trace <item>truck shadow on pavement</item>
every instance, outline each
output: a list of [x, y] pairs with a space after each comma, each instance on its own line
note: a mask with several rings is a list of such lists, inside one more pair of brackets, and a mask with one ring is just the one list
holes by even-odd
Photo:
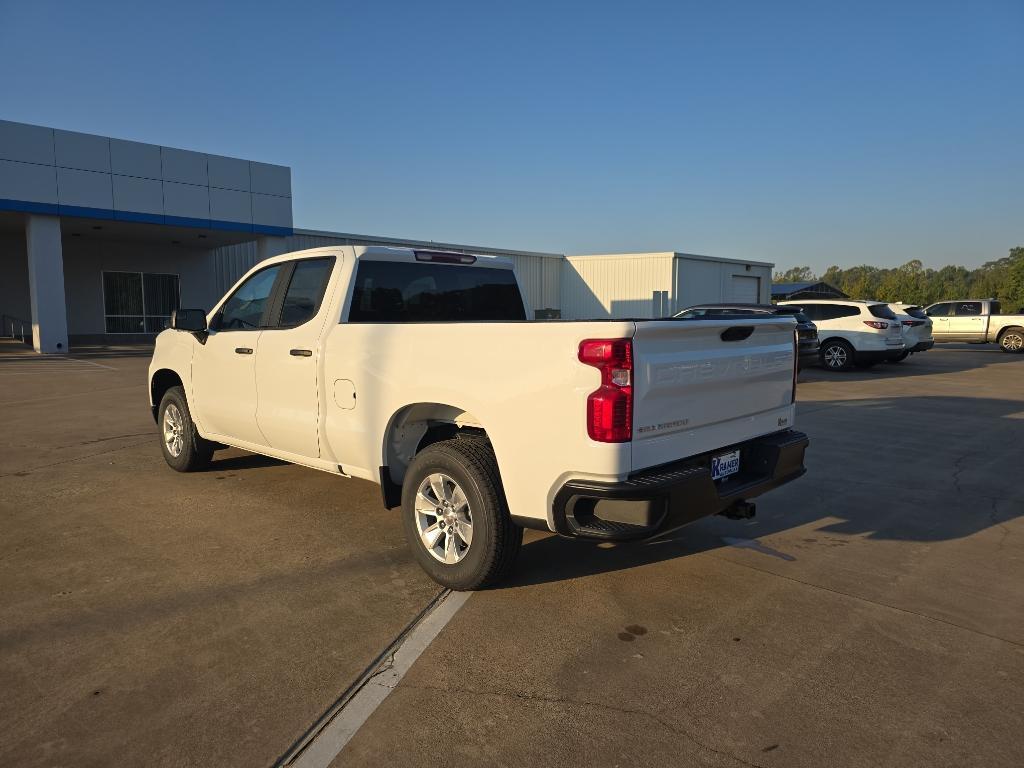
[[739, 547], [757, 552], [780, 562], [801, 559], [809, 546], [841, 547], [856, 541], [942, 542], [966, 538], [995, 527], [1008, 534], [1007, 523], [1024, 515], [1024, 492], [1017, 480], [1020, 473], [1019, 447], [1024, 441], [1024, 401], [950, 397], [898, 397], [856, 401], [825, 401], [809, 404], [815, 408], [798, 426], [810, 435], [806, 476], [757, 499], [758, 515], [751, 521], [734, 521], [715, 515], [644, 541], [615, 544], [566, 539], [553, 535], [528, 532], [513, 576], [498, 588], [541, 584], [636, 568], [726, 547]]

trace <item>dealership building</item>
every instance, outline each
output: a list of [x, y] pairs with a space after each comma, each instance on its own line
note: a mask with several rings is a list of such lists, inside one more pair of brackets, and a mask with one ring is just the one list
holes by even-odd
[[670, 252], [576, 256], [492, 247], [298, 229], [293, 226], [291, 170], [286, 166], [0, 120], [0, 335], [26, 339], [40, 352], [61, 353], [76, 345], [147, 342], [168, 323], [171, 310], [180, 306], [210, 308], [255, 263], [274, 254], [329, 245], [388, 245], [506, 256], [514, 262], [526, 297], [538, 318], [660, 317], [694, 303], [722, 300], [769, 301], [772, 264]]

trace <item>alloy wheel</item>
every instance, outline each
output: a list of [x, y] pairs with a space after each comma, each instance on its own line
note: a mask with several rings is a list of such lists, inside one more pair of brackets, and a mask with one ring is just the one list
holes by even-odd
[[825, 349], [824, 356], [826, 366], [830, 368], [840, 368], [846, 365], [847, 361], [847, 352], [842, 346], [836, 345], [830, 345]]
[[184, 421], [178, 406], [172, 402], [166, 407], [163, 417], [163, 438], [169, 454], [175, 458], [180, 456], [184, 447]]
[[472, 515], [468, 499], [458, 483], [449, 476], [442, 473], [432, 473], [422, 481], [417, 491], [415, 501], [415, 520], [421, 543], [436, 560], [449, 565], [457, 564], [465, 557], [472, 543], [473, 531]]

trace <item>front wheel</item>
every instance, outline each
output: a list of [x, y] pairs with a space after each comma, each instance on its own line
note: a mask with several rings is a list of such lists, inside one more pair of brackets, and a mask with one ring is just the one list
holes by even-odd
[[841, 340], [831, 340], [822, 345], [820, 350], [820, 354], [822, 366], [829, 370], [838, 371], [845, 371], [850, 369], [853, 364], [854, 351], [850, 344]]
[[474, 437], [451, 439], [432, 444], [419, 453], [410, 464], [403, 482], [402, 501], [403, 524], [408, 544], [416, 560], [431, 578], [443, 586], [459, 591], [480, 589], [498, 581], [510, 572], [521, 546], [523, 531], [512, 522], [504, 495], [496, 460], [489, 440]]
[[1020, 353], [1024, 352], [1024, 331], [1016, 329], [1011, 329], [1003, 334], [999, 342], [1001, 350], [1008, 353]]
[[177, 386], [168, 389], [161, 400], [158, 411], [158, 422], [160, 429], [162, 453], [168, 465], [177, 471], [184, 472], [196, 471], [205, 467], [210, 463], [214, 449], [214, 444], [200, 437], [192, 420], [183, 388]]

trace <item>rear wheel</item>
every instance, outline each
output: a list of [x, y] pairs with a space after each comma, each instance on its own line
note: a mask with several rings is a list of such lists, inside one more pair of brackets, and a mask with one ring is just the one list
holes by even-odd
[[402, 514], [406, 538], [416, 560], [431, 578], [443, 586], [457, 590], [474, 590], [493, 584], [508, 574], [514, 563], [522, 543], [522, 530], [512, 522], [504, 495], [494, 453], [488, 440], [474, 437], [450, 439], [430, 445], [414, 458], [403, 481]]
[[821, 345], [820, 355], [822, 366], [829, 370], [838, 371], [845, 371], [850, 369], [853, 364], [854, 354], [854, 350], [850, 344], [842, 340], [830, 340]]
[[1015, 328], [1007, 331], [1001, 336], [999, 341], [1000, 347], [1004, 352], [1011, 353], [1019, 353], [1024, 352], [1024, 331]]
[[178, 385], [167, 390], [162, 399], [158, 411], [158, 421], [160, 429], [162, 453], [168, 465], [180, 473], [200, 470], [208, 465], [214, 451], [214, 444], [200, 437], [192, 420], [183, 388]]

